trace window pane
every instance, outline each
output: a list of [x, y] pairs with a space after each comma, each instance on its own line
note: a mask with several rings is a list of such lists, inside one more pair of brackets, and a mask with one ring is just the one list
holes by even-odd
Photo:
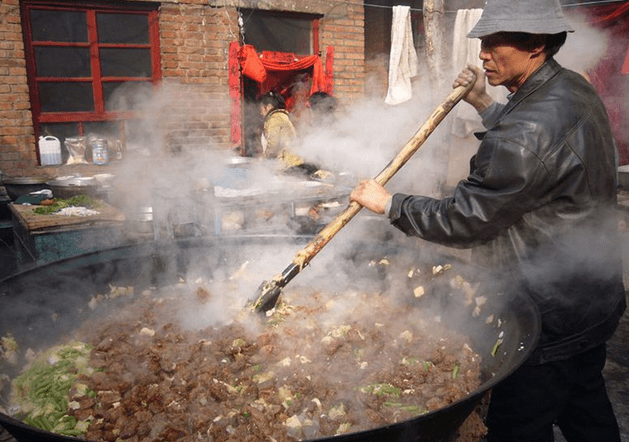
[[246, 42], [253, 45], [259, 53], [264, 50], [271, 51], [288, 52], [301, 55], [311, 54], [312, 50], [311, 39], [311, 24], [312, 20], [263, 13], [259, 11], [253, 11], [245, 23], [245, 38]]
[[88, 36], [86, 16], [85, 12], [58, 11], [40, 10], [31, 10], [32, 40], [37, 41], [72, 42], [88, 42]]
[[152, 97], [153, 88], [153, 84], [149, 82], [129, 82], [125, 83], [113, 82], [105, 82], [103, 85], [103, 94], [106, 105], [105, 106], [106, 110], [111, 111], [122, 111], [145, 110]]
[[91, 77], [90, 56], [89, 48], [66, 47], [35, 47], [35, 54], [37, 73], [38, 77]]
[[151, 77], [151, 54], [149, 49], [133, 49], [111, 48], [104, 48], [100, 50], [102, 76], [107, 77]]
[[40, 135], [45, 136], [54, 136], [60, 139], [62, 146], [65, 138], [79, 135], [79, 130], [78, 123], [46, 123], [40, 125]]
[[107, 122], [85, 122], [83, 125], [84, 132], [87, 136], [91, 135], [95, 136], [99, 138], [114, 139], [121, 139], [121, 126], [120, 122], [116, 121], [109, 121]]
[[90, 111], [94, 111], [94, 102], [91, 83], [78, 83], [61, 82], [57, 83], [39, 83], [40, 100], [42, 112], [63, 112]]
[[97, 15], [98, 37], [99, 43], [115, 43], [138, 44], [149, 44], [149, 33], [148, 16], [136, 14], [109, 14], [101, 13]]

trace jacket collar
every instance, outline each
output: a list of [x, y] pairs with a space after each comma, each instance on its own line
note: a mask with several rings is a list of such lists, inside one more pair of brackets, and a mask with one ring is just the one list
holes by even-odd
[[531, 75], [519, 89], [514, 93], [505, 106], [498, 121], [505, 115], [507, 114], [523, 100], [546, 83], [562, 69], [561, 65], [551, 57]]

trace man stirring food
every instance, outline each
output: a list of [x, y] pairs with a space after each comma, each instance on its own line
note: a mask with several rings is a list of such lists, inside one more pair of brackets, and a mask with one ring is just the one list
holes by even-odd
[[[373, 180], [363, 181], [352, 193], [350, 198], [375, 213], [386, 214], [394, 226], [409, 235], [452, 247], [473, 249], [473, 261], [498, 274], [512, 289], [532, 297], [542, 316], [542, 331], [537, 347], [524, 365], [493, 389], [487, 417], [488, 441], [553, 441], [553, 423], [559, 427], [568, 441], [620, 441], [618, 425], [605, 389], [602, 371], [606, 358], [605, 342], [613, 334], [625, 309], [621, 254], [615, 234], [618, 224], [615, 214], [616, 192], [616, 151], [606, 111], [594, 88], [580, 75], [560, 66], [553, 58], [572, 29], [564, 17], [558, 0], [488, 0], [480, 19], [467, 37], [481, 39], [480, 57], [484, 71], [470, 65], [454, 80], [454, 87], [475, 82], [465, 100], [479, 112], [487, 131], [477, 135], [481, 141], [467, 178], [458, 183], [451, 197], [441, 199], [397, 193], [392, 195]], [[506, 105], [495, 103], [485, 91], [485, 77], [491, 86], [505, 86], [510, 93]]]

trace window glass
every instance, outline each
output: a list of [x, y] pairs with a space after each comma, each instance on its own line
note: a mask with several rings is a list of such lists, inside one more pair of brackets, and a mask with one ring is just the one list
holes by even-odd
[[69, 47], [35, 47], [35, 59], [37, 72], [37, 76], [42, 77], [91, 77], [90, 53], [89, 48]]
[[25, 32], [24, 38], [29, 87], [32, 92], [32, 109], [36, 136], [51, 134], [61, 139], [81, 133], [96, 132], [109, 134], [116, 139], [123, 139], [124, 118], [140, 118], [155, 84], [160, 78], [160, 71], [153, 68], [159, 65], [159, 40], [151, 40], [151, 36], [158, 32], [158, 22], [150, 17], [157, 17], [158, 3], [143, 2], [134, 7], [128, 2], [118, 1], [96, 2], [61, 0], [19, 0]]
[[264, 50], [269, 51], [287, 52], [302, 55], [307, 55], [312, 54], [312, 43], [311, 39], [312, 31], [312, 19], [308, 18], [302, 18], [274, 13], [269, 13], [268, 11], [250, 10], [243, 13], [244, 18], [245, 38], [245, 43], [253, 45], [259, 53]]
[[149, 32], [148, 19], [146, 15], [130, 14], [120, 14], [100, 13], [97, 15], [98, 35], [98, 39], [99, 43], [105, 43], [114, 44], [118, 43], [133, 44], [149, 44]]
[[65, 138], [71, 137], [79, 135], [79, 128], [77, 123], [48, 123], [40, 125], [40, 135], [45, 136], [54, 136], [60, 139], [62, 145]]
[[90, 135], [105, 138], [110, 138], [115, 139], [120, 137], [120, 122], [116, 121], [111, 121], [107, 122], [87, 122], [83, 124], [84, 133], [89, 136]]
[[153, 84], [149, 82], [128, 82], [124, 83], [114, 82], [107, 82], [103, 84], [103, 92], [106, 110], [111, 111], [132, 111], [136, 110], [141, 111], [146, 110], [147, 103], [152, 99]]
[[91, 83], [59, 82], [42, 83], [38, 83], [41, 108], [42, 112], [63, 112], [94, 111], [94, 100]]
[[85, 12], [72, 11], [31, 10], [31, 15], [32, 41], [77, 42], [83, 42], [84, 43], [88, 41], [88, 32], [86, 16]]
[[107, 77], [151, 77], [151, 54], [149, 49], [127, 48], [101, 48], [100, 52], [102, 76]]

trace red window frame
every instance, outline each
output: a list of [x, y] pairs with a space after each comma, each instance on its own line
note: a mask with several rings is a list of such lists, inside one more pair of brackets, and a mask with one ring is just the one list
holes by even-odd
[[[36, 138], [39, 136], [39, 125], [47, 123], [77, 123], [79, 132], [82, 136], [84, 122], [102, 122], [133, 119], [139, 117], [130, 111], [106, 111], [103, 93], [103, 82], [150, 82], [156, 85], [161, 81], [161, 62], [159, 40], [158, 5], [153, 3], [134, 3], [133, 5], [117, 3], [106, 4], [93, 2], [72, 2], [28, 0], [21, 2], [21, 8], [25, 49], [26, 65], [33, 120]], [[88, 43], [72, 43], [41, 41], [32, 41], [31, 10], [70, 11], [86, 12], [88, 32]], [[91, 77], [37, 77], [34, 47], [75, 47], [90, 48]], [[42, 112], [38, 84], [52, 81], [92, 83], [94, 111], [64, 112]], [[98, 12], [111, 13], [140, 14], [147, 15], [149, 27], [149, 44], [119, 44], [99, 43], [96, 16]], [[149, 49], [151, 56], [151, 77], [103, 77], [101, 71], [99, 51], [104, 48], [132, 48]]]

